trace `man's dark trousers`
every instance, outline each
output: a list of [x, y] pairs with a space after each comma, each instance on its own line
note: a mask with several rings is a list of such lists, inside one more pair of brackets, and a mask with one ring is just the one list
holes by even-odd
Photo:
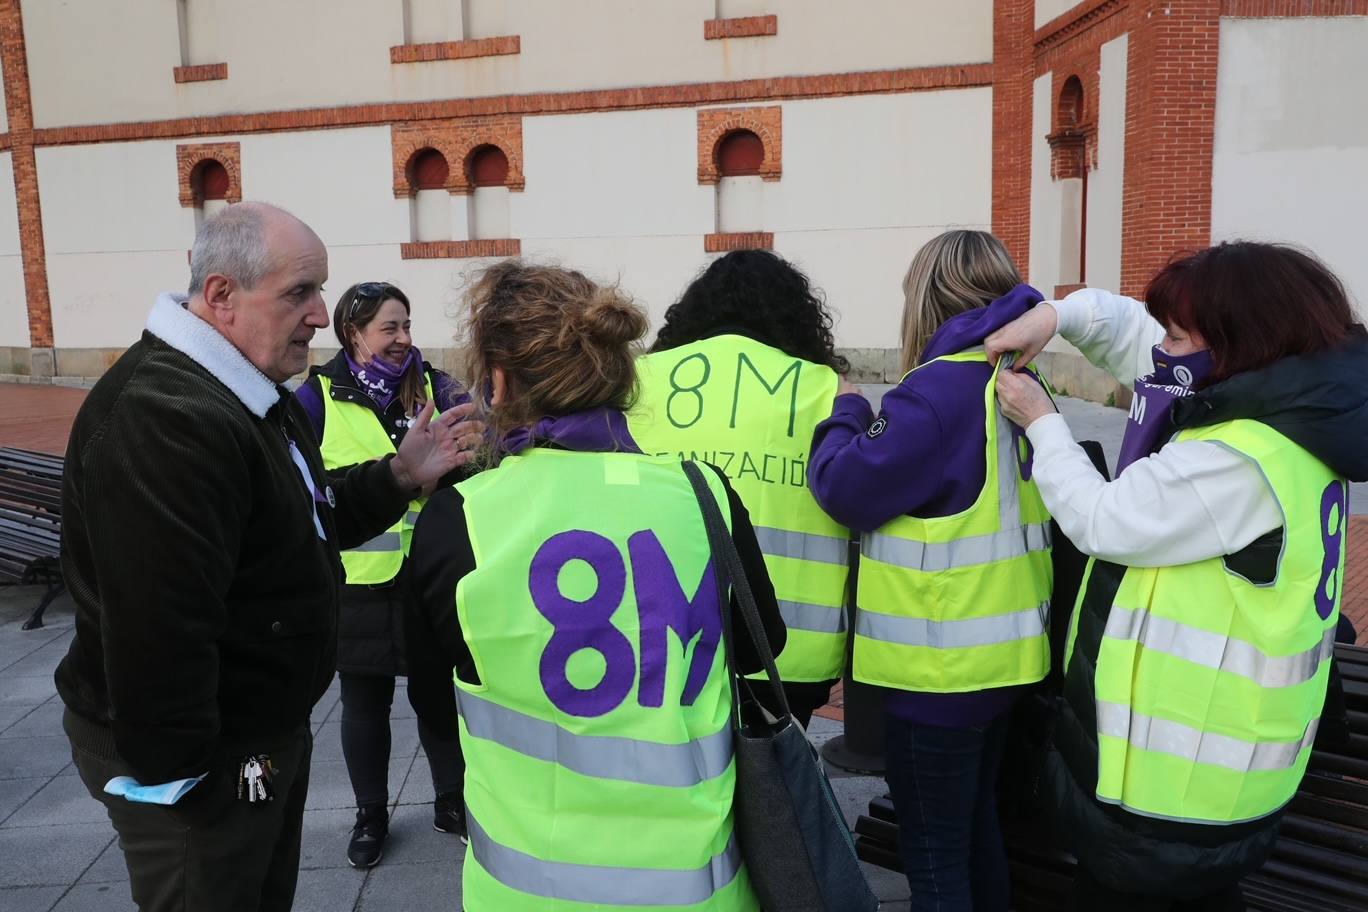
[[272, 801], [254, 804], [237, 798], [238, 757], [226, 762], [172, 807], [137, 803], [103, 793], [103, 786], [113, 776], [130, 775], [128, 767], [116, 756], [109, 731], [67, 711], [63, 723], [73, 748], [73, 760], [90, 794], [105, 805], [127, 863], [133, 898], [142, 912], [287, 912], [292, 906], [299, 866], [303, 811], [307, 795], [313, 736], [306, 725], [270, 744], [254, 745], [253, 750], [269, 754], [274, 771]]

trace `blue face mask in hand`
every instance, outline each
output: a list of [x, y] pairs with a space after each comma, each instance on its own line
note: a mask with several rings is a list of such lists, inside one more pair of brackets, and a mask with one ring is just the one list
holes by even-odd
[[151, 785], [142, 785], [130, 776], [118, 776], [110, 779], [105, 785], [103, 790], [108, 794], [121, 797], [133, 802], [164, 805], [173, 805], [201, 781], [205, 776], [182, 779], [166, 783]]
[[1118, 475], [1130, 464], [1155, 452], [1158, 441], [1170, 426], [1169, 418], [1175, 401], [1191, 394], [1193, 388], [1209, 377], [1215, 365], [1210, 350], [1203, 350], [1183, 355], [1171, 355], [1158, 345], [1153, 348], [1154, 371], [1134, 382], [1134, 396], [1117, 463]]

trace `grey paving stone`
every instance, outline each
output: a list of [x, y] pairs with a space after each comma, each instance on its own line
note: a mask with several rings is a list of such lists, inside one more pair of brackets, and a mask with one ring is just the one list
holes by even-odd
[[398, 805], [430, 805], [435, 799], [435, 792], [426, 756], [421, 750], [415, 758], [411, 771], [398, 797]]
[[[296, 912], [336, 912], [353, 909], [366, 879], [364, 873], [347, 868], [343, 870], [329, 869], [301, 870], [292, 909]], [[407, 901], [407, 896], [392, 896], [391, 909], [419, 909]]]
[[56, 694], [54, 681], [35, 676], [19, 677], [9, 677], [0, 671], [0, 706], [34, 706], [52, 700]]
[[347, 863], [345, 853], [355, 819], [355, 809], [332, 809], [306, 810], [303, 819], [303, 832], [301, 850], [301, 869], [336, 868], [346, 868], [360, 880], [362, 875], [358, 872], [352, 872]]
[[64, 736], [61, 721], [64, 705], [59, 701], [51, 701], [34, 707], [21, 718], [0, 732], [0, 739], [41, 737], [46, 736]]
[[71, 763], [70, 744], [64, 735], [47, 737], [34, 737], [23, 739], [0, 739], [0, 779], [43, 777], [55, 775]]
[[57, 775], [0, 825], [6, 828], [45, 826], [54, 823], [108, 823], [108, 816], [103, 804], [91, 797], [79, 777], [78, 775]]
[[57, 666], [67, 653], [67, 646], [64, 642], [42, 647], [2, 669], [6, 678], [29, 676], [44, 676], [51, 677]]
[[53, 905], [66, 889], [62, 886], [44, 886], [42, 887], [22, 887], [0, 888], [0, 909], [4, 912], [49, 912]]
[[[355, 808], [355, 800], [344, 763], [339, 761], [313, 762], [311, 769], [311, 779], [307, 804], [307, 809], [324, 809]], [[404, 782], [410, 763], [393, 760], [389, 766], [388, 787], [391, 798], [398, 795]]]
[[40, 704], [6, 703], [8, 704], [0, 704], [0, 738], [6, 737], [5, 733], [11, 727], [37, 708]]
[[3, 826], [5, 820], [43, 787], [50, 779], [46, 777], [0, 780], [0, 826]]
[[82, 885], [106, 883], [125, 882], [129, 880], [127, 868], [121, 848], [116, 839], [105, 849], [95, 861], [82, 875], [78, 883]]
[[450, 862], [431, 862], [423, 864], [387, 865], [383, 863], [370, 872], [356, 908], [360, 912], [391, 912], [398, 909], [425, 910], [456, 910], [460, 908], [460, 867]]
[[442, 861], [458, 866], [467, 849], [457, 835], [438, 832], [432, 828], [432, 808], [420, 805], [398, 806], [390, 818], [390, 836], [386, 844], [385, 857], [381, 865], [408, 865]]
[[53, 907], [52, 912], [137, 912], [137, 908], [131, 897], [129, 885], [125, 883], [98, 883], [76, 885]]
[[107, 822], [102, 824], [68, 824], [34, 827], [0, 829], [0, 856], [6, 863], [0, 870], [0, 886], [66, 885], [74, 882], [115, 838], [112, 829]]

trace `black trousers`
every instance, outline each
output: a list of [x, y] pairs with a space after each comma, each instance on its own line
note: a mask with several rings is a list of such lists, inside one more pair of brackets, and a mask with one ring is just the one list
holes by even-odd
[[[358, 807], [389, 804], [388, 771], [391, 749], [390, 717], [395, 687], [394, 676], [352, 674], [344, 672], [340, 674], [342, 714], [341, 719], [341, 739], [344, 757]], [[465, 765], [458, 738], [443, 739], [418, 720], [418, 732], [429, 766], [435, 793], [439, 796], [460, 794], [463, 788]]]
[[269, 745], [254, 745], [250, 751], [268, 753], [275, 771], [273, 801], [252, 804], [237, 799], [236, 788], [239, 758], [214, 770], [174, 806], [142, 804], [103, 793], [104, 784], [114, 776], [131, 775], [127, 766], [113, 754], [109, 732], [67, 712], [63, 719], [79, 775], [92, 797], [104, 804], [125, 857], [133, 899], [142, 912], [288, 912], [293, 903], [299, 866], [303, 813], [307, 796], [312, 737], [307, 725]]

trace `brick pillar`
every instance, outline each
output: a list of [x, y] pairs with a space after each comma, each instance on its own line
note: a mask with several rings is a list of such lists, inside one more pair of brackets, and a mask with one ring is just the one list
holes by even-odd
[[1034, 21], [1034, 3], [1030, 0], [1000, 0], [994, 3], [993, 42], [993, 105], [992, 230], [1003, 242], [1023, 273], [1028, 270], [1030, 222], [1030, 182]]
[[33, 140], [33, 117], [20, 0], [0, 0], [0, 60], [3, 64], [5, 100], [9, 126], [21, 249], [34, 373], [49, 376], [55, 371], [53, 350], [54, 345], [35, 154]]
[[1211, 233], [1211, 185], [1221, 0], [1148, 0], [1134, 4], [1129, 46], [1122, 235], [1122, 293], [1138, 296], [1154, 273], [1176, 253], [1208, 247]]

